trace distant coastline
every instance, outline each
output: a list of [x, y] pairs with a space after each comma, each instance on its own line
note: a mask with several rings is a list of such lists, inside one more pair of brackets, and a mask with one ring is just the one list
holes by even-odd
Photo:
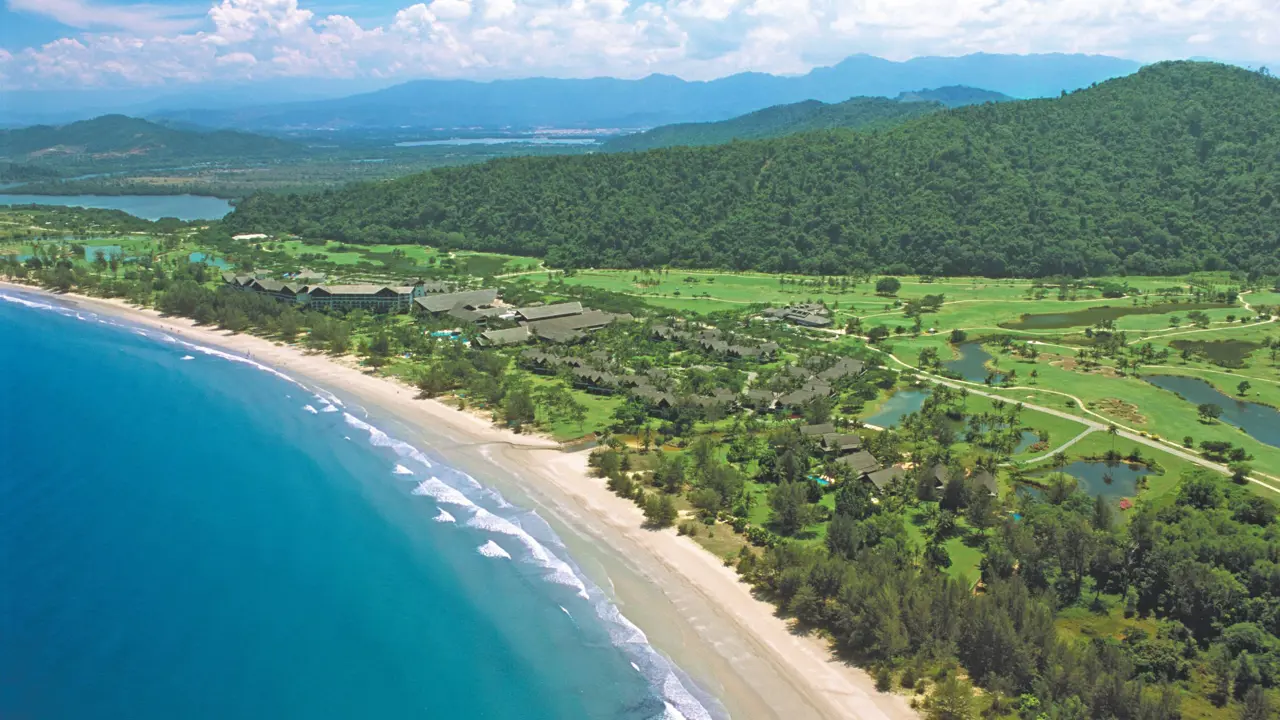
[[72, 294], [58, 295], [33, 287], [0, 281], [0, 288], [69, 301], [82, 308], [237, 353], [355, 397], [383, 411], [432, 441], [440, 452], [463, 468], [497, 468], [516, 480], [518, 487], [579, 537], [565, 537], [574, 553], [596, 546], [594, 558], [613, 582], [619, 606], [650, 636], [654, 644], [721, 698], [734, 718], [855, 718], [861, 720], [897, 720], [918, 717], [902, 696], [878, 693], [869, 674], [835, 659], [821, 638], [796, 636], [769, 603], [757, 599], [721, 560], [672, 530], [643, 530], [641, 509], [609, 491], [603, 480], [587, 475], [586, 452], [561, 452], [559, 444], [543, 436], [515, 433], [495, 427], [488, 420], [437, 401], [418, 399], [418, 390], [322, 356], [246, 334], [235, 334], [196, 326], [192, 321], [130, 306], [124, 302]]

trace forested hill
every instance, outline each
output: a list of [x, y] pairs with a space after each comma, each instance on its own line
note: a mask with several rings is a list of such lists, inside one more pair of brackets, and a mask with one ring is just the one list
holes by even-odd
[[61, 126], [40, 125], [12, 130], [0, 130], [0, 158], [40, 166], [83, 166], [97, 164], [133, 166], [161, 163], [218, 159], [270, 159], [295, 156], [306, 152], [303, 146], [275, 138], [234, 131], [204, 132], [171, 128], [144, 120], [120, 115], [106, 115]]
[[1015, 99], [1003, 93], [965, 86], [948, 86], [939, 88], [900, 93], [896, 99], [902, 102], [938, 102], [950, 107], [958, 107], [989, 102], [1006, 102]]
[[907, 120], [944, 109], [944, 104], [933, 102], [905, 102], [884, 98], [859, 97], [835, 105], [813, 100], [771, 107], [725, 121], [704, 123], [686, 123], [662, 126], [640, 133], [614, 138], [603, 145], [605, 151], [633, 151], [675, 146], [696, 146], [720, 144], [736, 140], [764, 139], [809, 131], [840, 128], [853, 129], [872, 129], [889, 127]]
[[354, 242], [403, 241], [539, 255], [558, 266], [707, 266], [816, 273], [886, 270], [941, 274], [1021, 275], [1183, 272], [1195, 268], [1229, 267], [1280, 273], [1280, 80], [1233, 67], [1185, 62], [1163, 64], [1059, 98], [973, 106], [936, 113], [879, 134], [832, 131], [701, 148], [670, 148], [648, 152], [505, 160], [306, 196], [256, 196], [240, 204], [227, 221], [234, 231], [280, 230], [324, 235]]

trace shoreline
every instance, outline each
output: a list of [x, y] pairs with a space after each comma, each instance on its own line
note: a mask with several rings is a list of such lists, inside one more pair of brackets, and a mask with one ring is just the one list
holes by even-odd
[[193, 321], [131, 306], [124, 301], [71, 294], [60, 295], [30, 286], [0, 282], [0, 288], [57, 298], [82, 308], [237, 353], [367, 403], [413, 432], [412, 441], [422, 441], [458, 467], [506, 492], [513, 489], [525, 505], [540, 512], [566, 543], [574, 560], [649, 637], [653, 647], [719, 700], [734, 718], [852, 718], [860, 720], [905, 720], [918, 717], [902, 695], [878, 693], [869, 674], [834, 658], [823, 639], [793, 634], [788, 623], [774, 615], [773, 605], [753, 597], [750, 590], [720, 559], [672, 529], [653, 531], [642, 528], [643, 514], [635, 504], [608, 491], [604, 481], [587, 474], [587, 452], [564, 453], [553, 440], [497, 428], [486, 419], [433, 400], [418, 400], [416, 390], [388, 378], [372, 375], [329, 358], [258, 337], [196, 326]]

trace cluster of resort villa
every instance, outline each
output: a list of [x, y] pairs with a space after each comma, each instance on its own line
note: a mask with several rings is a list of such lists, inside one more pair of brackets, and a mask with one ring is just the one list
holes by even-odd
[[830, 327], [833, 323], [830, 310], [826, 306], [819, 303], [803, 303], [789, 306], [765, 309], [762, 314], [762, 319], [786, 322], [790, 324], [806, 327], [822, 328]]
[[481, 331], [476, 338], [476, 344], [483, 346], [513, 345], [538, 340], [555, 343], [575, 342], [591, 332], [617, 322], [630, 322], [633, 318], [628, 314], [616, 314], [585, 308], [578, 302], [572, 302], [514, 307], [503, 302], [495, 288], [459, 290], [446, 283], [418, 280], [402, 285], [358, 284], [325, 284], [323, 275], [301, 274], [281, 280], [223, 273], [223, 281], [235, 289], [262, 294], [283, 302], [290, 302], [313, 309], [345, 311], [359, 309], [371, 312], [411, 312], [439, 319], [450, 319], [480, 328], [498, 324], [502, 327]]
[[[831, 423], [804, 425], [800, 429], [801, 435], [813, 439], [824, 457], [838, 465], [846, 466], [852, 469], [853, 475], [874, 486], [877, 491], [885, 491], [893, 484], [907, 477], [907, 469], [900, 465], [883, 466], [871, 453], [862, 448], [862, 439], [857, 434], [841, 432]], [[963, 480], [993, 496], [998, 495], [998, 485], [994, 476], [986, 469], [976, 469]], [[952, 469], [943, 464], [936, 464], [926, 471], [925, 478], [939, 491], [945, 488], [953, 473], [962, 471]], [[830, 482], [830, 478], [821, 478], [825, 482]]]

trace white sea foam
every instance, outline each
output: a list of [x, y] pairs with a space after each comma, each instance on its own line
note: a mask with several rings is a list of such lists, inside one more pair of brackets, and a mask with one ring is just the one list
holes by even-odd
[[182, 346], [203, 354], [247, 365], [268, 373], [286, 381], [296, 386], [303, 387], [301, 383], [292, 377], [269, 366], [246, 357], [214, 348], [185, 341], [176, 341]]
[[510, 554], [491, 540], [477, 548], [478, 552], [485, 557], [509, 559], [511, 558]]
[[397, 464], [393, 470], [393, 474], [400, 475], [414, 475], [413, 471], [403, 465]]
[[441, 503], [476, 509], [477, 505], [458, 490], [446, 484], [435, 476], [422, 482], [413, 490], [411, 494], [430, 497]]
[[356, 417], [347, 411], [343, 413], [346, 422], [351, 426], [369, 433], [371, 444], [377, 447], [389, 447], [400, 457], [411, 459], [429, 468], [433, 465], [425, 454], [410, 444], [390, 437], [382, 430]]
[[662, 716], [662, 720], [688, 720], [686, 716], [675, 706], [669, 701], [664, 700], [664, 712]]
[[514, 505], [507, 501], [503, 495], [498, 491], [492, 488], [485, 488], [483, 492], [486, 495], [496, 503], [499, 508], [505, 509], [515, 507]]
[[186, 355], [181, 358], [181, 360], [186, 361], [195, 360], [194, 356], [190, 355]]
[[313, 414], [318, 414], [318, 411], [313, 406], [309, 405], [304, 405], [303, 409]]
[[344, 403], [335, 395], [323, 389], [315, 389], [317, 399], [325, 403], [340, 407], [345, 407]]
[[68, 309], [50, 304], [32, 300], [19, 296], [11, 295], [0, 293], [0, 299], [25, 306], [32, 309], [51, 310], [66, 315], [72, 312]]
[[534, 563], [549, 571], [547, 578], [551, 581], [574, 589], [582, 599], [589, 600], [590, 596], [583, 581], [568, 564], [552, 553], [530, 534], [511, 521], [477, 506], [475, 515], [466, 523], [471, 527], [512, 536], [521, 542], [528, 550]]
[[[417, 485], [412, 493], [431, 497], [439, 502], [473, 509], [474, 513], [468, 525], [513, 537], [526, 547], [534, 563], [548, 570], [547, 580], [575, 588], [580, 596], [592, 604], [609, 629], [611, 641], [628, 655], [633, 667], [644, 676], [664, 700], [663, 720], [711, 720], [713, 716], [686, 687], [676, 669], [650, 646], [644, 633], [632, 623], [600, 592], [589, 592], [585, 583], [569, 563], [558, 557], [519, 525], [479, 507], [459, 490], [433, 477]], [[346, 406], [339, 398], [321, 389], [309, 388], [286, 374], [246, 357], [176, 339], [162, 333], [155, 333], [161, 338], [202, 354], [248, 365], [315, 393], [325, 412], [337, 412]], [[390, 438], [380, 430], [347, 413], [346, 420], [349, 425], [369, 432], [371, 445], [390, 447], [400, 456], [411, 458], [429, 467], [430, 463], [422, 453], [410, 445]], [[79, 314], [69, 308], [0, 293], [0, 299], [35, 309], [54, 311], [68, 317]], [[511, 558], [510, 554], [491, 539], [476, 550], [490, 557]], [[533, 514], [528, 520], [536, 525], [535, 531], [548, 536], [547, 542], [563, 548], [549, 528], [541, 529], [540, 518]], [[434, 519], [439, 522], [457, 522], [452, 514], [440, 507]], [[460, 471], [457, 475], [474, 490], [484, 487], [474, 478]], [[125, 328], [145, 337], [153, 336], [129, 326], [98, 318], [98, 322]], [[485, 494], [506, 507], [505, 499], [495, 492]], [[725, 716], [721, 708], [714, 717]]]

